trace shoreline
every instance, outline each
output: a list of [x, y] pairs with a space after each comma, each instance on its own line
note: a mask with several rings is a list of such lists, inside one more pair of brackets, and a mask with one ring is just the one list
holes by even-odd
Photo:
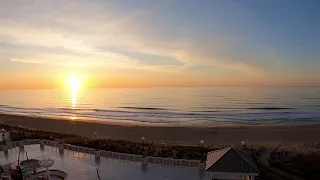
[[97, 132], [99, 137], [114, 139], [121, 139], [131, 141], [140, 141], [141, 137], [145, 137], [147, 141], [154, 142], [189, 144], [199, 144], [200, 140], [204, 140], [205, 144], [224, 145], [238, 145], [244, 140], [247, 144], [271, 146], [282, 144], [288, 144], [292, 145], [297, 144], [302, 144], [320, 142], [320, 124], [296, 125], [287, 125], [283, 124], [279, 125], [231, 125], [199, 126], [156, 126], [140, 125], [129, 123], [110, 123], [108, 122], [102, 123], [95, 121], [85, 121], [58, 119], [17, 115], [3, 114], [0, 113], [0, 120], [6, 124], [16, 126], [21, 125], [22, 127], [38, 129], [51, 132], [71, 134], [86, 136], [93, 136], [93, 132]]
[[269, 126], [267, 127], [296, 126], [320, 126], [320, 123], [300, 124], [221, 124], [223, 123], [219, 124], [197, 125], [189, 125], [165, 124], [157, 123], [159, 124], [145, 123], [139, 123], [126, 121], [122, 122], [112, 122], [112, 120], [101, 120], [89, 119], [87, 120], [79, 118], [71, 119], [73, 118], [65, 118], [63, 117], [59, 118], [53, 117], [37, 116], [29, 115], [25, 115], [10, 113], [4, 113], [0, 112], [0, 122], [5, 122], [6, 120], [2, 121], [1, 119], [4, 117], [10, 117], [8, 118], [17, 117], [34, 119], [45, 120], [65, 121], [89, 123], [104, 125], [116, 126], [131, 127], [148, 127], [169, 128], [215, 128], [226, 127], [230, 128], [235, 127], [260, 127], [258, 126], [264, 127]]

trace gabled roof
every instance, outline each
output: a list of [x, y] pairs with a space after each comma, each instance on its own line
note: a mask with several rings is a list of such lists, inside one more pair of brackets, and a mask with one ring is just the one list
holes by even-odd
[[232, 148], [230, 147], [228, 148], [221, 149], [214, 151], [212, 151], [207, 154], [206, 166], [205, 170], [206, 170], [214, 164], [227, 152]]
[[230, 148], [226, 148], [214, 151], [209, 152], [207, 156], [206, 166], [205, 170], [207, 171], [216, 172], [227, 172], [248, 173], [259, 173], [257, 163], [252, 153], [250, 153], [240, 150], [229, 147]]

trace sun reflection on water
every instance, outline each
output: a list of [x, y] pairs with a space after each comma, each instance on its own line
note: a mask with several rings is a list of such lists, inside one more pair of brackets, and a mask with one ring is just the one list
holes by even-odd
[[67, 82], [67, 84], [69, 87], [71, 91], [71, 105], [72, 109], [75, 109], [77, 105], [77, 98], [78, 92], [82, 85], [83, 85], [83, 81], [81, 77], [78, 75], [72, 74], [74, 75], [70, 76]]
[[72, 97], [71, 101], [72, 105], [71, 103], [72, 106], [72, 109], [75, 109], [77, 105], [77, 89], [72, 89], [72, 93], [71, 91], [72, 95], [71, 93]]

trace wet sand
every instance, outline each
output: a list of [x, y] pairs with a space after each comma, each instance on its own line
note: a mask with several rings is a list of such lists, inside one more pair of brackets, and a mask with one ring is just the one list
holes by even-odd
[[195, 127], [179, 127], [149, 126], [145, 126], [129, 124], [110, 124], [94, 122], [89, 122], [73, 120], [52, 119], [48, 118], [33, 117], [13, 115], [0, 114], [0, 120], [6, 124], [39, 129], [52, 132], [74, 134], [85, 136], [93, 136], [94, 131], [98, 133], [98, 136], [114, 139], [120, 139], [132, 141], [140, 141], [141, 137], [145, 137], [147, 141], [154, 142], [176, 143], [183, 144], [199, 144], [199, 140], [204, 140], [207, 145], [239, 145], [243, 140], [248, 144], [257, 145], [272, 146], [281, 144], [290, 145], [309, 143], [320, 142], [320, 125], [256, 125], [234, 126]]

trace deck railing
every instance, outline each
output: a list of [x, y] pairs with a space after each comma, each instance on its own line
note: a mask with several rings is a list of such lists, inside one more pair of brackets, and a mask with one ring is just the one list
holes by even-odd
[[91, 148], [84, 147], [72, 145], [70, 144], [60, 144], [59, 142], [47, 140], [33, 139], [25, 139], [21, 141], [12, 142], [8, 143], [5, 145], [0, 145], [0, 151], [7, 151], [10, 149], [20, 146], [29, 145], [33, 145], [37, 144], [49, 146], [54, 147], [65, 150], [70, 151], [87, 154], [90, 155], [94, 155], [98, 157], [102, 156], [106, 158], [117, 159], [125, 161], [140, 162], [152, 164], [163, 165], [168, 166], [187, 167], [198, 168], [202, 170], [204, 169], [204, 163], [198, 160], [176, 159], [170, 158], [154, 157], [150, 156], [144, 157], [141, 155], [130, 154], [108, 151], [102, 150], [98, 150]]

